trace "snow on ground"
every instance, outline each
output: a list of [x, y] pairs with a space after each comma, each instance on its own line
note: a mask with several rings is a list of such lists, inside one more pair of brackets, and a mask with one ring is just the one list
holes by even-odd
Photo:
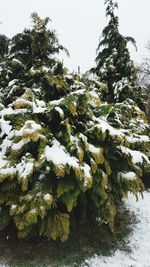
[[87, 259], [83, 265], [82, 263], [82, 267], [88, 266], [93, 267], [150, 267], [150, 192], [145, 192], [144, 195], [144, 199], [140, 198], [138, 202], [136, 200], [134, 196], [130, 195], [128, 199], [126, 201], [126, 205], [129, 209], [135, 213], [138, 222], [129, 237], [129, 245], [132, 251], [131, 253], [127, 253], [122, 251], [117, 250], [113, 256], [105, 257], [96, 256], [88, 260]]
[[[135, 224], [133, 232], [132, 232], [128, 238], [127, 243], [129, 239], [129, 245], [131, 249], [131, 253], [118, 250], [113, 256], [103, 257], [105, 256], [96, 256], [96, 255], [90, 259], [88, 259], [79, 267], [150, 267], [150, 191], [148, 192], [144, 192], [144, 198], [139, 198], [139, 199], [138, 203], [133, 195], [129, 195], [128, 199], [126, 201], [126, 205], [130, 210], [132, 213], [133, 211], [136, 216], [137, 220], [137, 224]], [[10, 265], [1, 265], [0, 263], [0, 267], [10, 267]]]

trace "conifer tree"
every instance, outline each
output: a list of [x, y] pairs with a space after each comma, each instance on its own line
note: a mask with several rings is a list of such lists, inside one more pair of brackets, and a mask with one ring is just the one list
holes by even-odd
[[2, 101], [0, 107], [0, 230], [4, 229], [12, 221], [18, 231], [18, 237], [23, 238], [28, 236], [37, 235], [64, 241], [68, 238], [71, 224], [74, 217], [81, 222], [85, 217], [88, 221], [91, 212], [97, 215], [101, 222], [107, 223], [114, 232], [114, 222], [118, 204], [131, 192], [137, 196], [143, 189], [141, 178], [142, 174], [150, 165], [146, 152], [150, 144], [149, 131], [145, 115], [133, 100], [127, 99], [121, 103], [102, 103], [101, 98], [103, 91], [107, 91], [107, 84], [96, 80], [92, 81], [87, 78], [81, 81], [73, 75], [68, 75], [62, 64], [54, 55], [63, 48], [59, 43], [54, 33], [46, 28], [47, 20], [43, 20], [34, 13], [33, 18], [34, 24], [32, 29], [27, 29], [10, 40], [7, 55], [1, 61], [1, 68], [0, 73]]
[[136, 48], [135, 40], [131, 37], [126, 37], [122, 35], [119, 31], [119, 21], [118, 16], [115, 15], [115, 11], [118, 7], [118, 4], [112, 0], [105, 0], [106, 10], [106, 16], [110, 18], [108, 24], [103, 30], [97, 50], [96, 67], [91, 70], [98, 76], [102, 82], [107, 83], [109, 91], [107, 95], [107, 99], [111, 102], [115, 100], [121, 101], [125, 99], [126, 97], [130, 97], [132, 93], [133, 86], [135, 85], [136, 72], [133, 61], [130, 58], [129, 50], [127, 46], [128, 42], [132, 42]]
[[4, 35], [0, 35], [0, 57], [3, 57], [6, 53], [7, 55], [8, 49], [8, 38]]
[[[47, 29], [47, 25], [49, 21], [49, 18], [45, 18], [43, 21], [36, 13], [31, 14], [33, 25], [32, 29], [26, 29], [21, 33], [15, 35], [11, 40], [9, 47], [10, 51], [5, 57], [5, 63], [3, 59], [1, 77], [1, 83], [2, 101], [4, 104], [8, 104], [14, 99], [21, 95], [25, 91], [25, 87], [32, 87], [32, 90], [37, 90], [40, 86], [42, 89], [42, 94], [45, 100], [56, 99], [60, 97], [65, 93], [66, 89], [65, 83], [62, 78], [65, 70], [61, 61], [55, 59], [55, 55], [62, 51], [69, 52], [61, 45], [60, 45], [57, 37], [55, 31]], [[6, 90], [2, 90], [3, 87]]]

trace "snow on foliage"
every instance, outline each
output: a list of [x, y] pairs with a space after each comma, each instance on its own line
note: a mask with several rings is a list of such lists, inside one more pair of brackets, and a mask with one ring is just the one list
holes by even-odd
[[47, 161], [51, 161], [55, 164], [60, 165], [65, 165], [67, 164], [73, 167], [78, 167], [78, 163], [77, 159], [69, 156], [70, 155], [65, 152], [65, 147], [61, 146], [59, 142], [56, 140], [53, 141], [53, 145], [52, 147], [46, 146], [45, 151], [45, 153]]
[[[59, 43], [55, 32], [46, 29], [48, 18], [42, 20], [35, 12], [32, 16], [34, 24], [33, 29], [27, 29], [12, 38], [8, 56], [0, 60], [5, 62], [5, 66], [0, 74], [2, 95], [0, 113], [0, 210], [2, 218], [0, 228], [5, 228], [12, 220], [18, 230], [19, 237], [24, 238], [33, 234], [50, 237], [55, 240], [59, 238], [61, 241], [65, 241], [69, 235], [71, 219], [75, 216], [77, 220], [81, 221], [79, 215], [85, 210], [85, 217], [93, 210], [103, 221], [107, 222], [113, 232], [117, 204], [130, 191], [136, 195], [144, 189], [141, 179], [142, 173], [149, 169], [148, 151], [150, 143], [148, 135], [149, 131], [145, 114], [139, 107], [134, 99], [122, 99], [107, 102], [108, 98], [110, 83], [98, 77], [93, 77], [86, 75], [82, 77], [72, 74], [68, 74], [62, 63], [54, 56], [61, 50], [66, 50]], [[112, 72], [114, 63], [110, 57], [111, 67], [105, 66]], [[113, 49], [113, 57], [117, 56], [117, 52]]]

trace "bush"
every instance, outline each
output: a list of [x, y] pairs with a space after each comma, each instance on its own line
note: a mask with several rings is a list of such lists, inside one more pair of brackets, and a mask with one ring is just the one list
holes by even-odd
[[138, 192], [142, 192], [143, 186], [141, 179], [142, 173], [149, 165], [149, 160], [145, 153], [149, 145], [149, 139], [147, 135], [149, 131], [145, 115], [133, 100], [127, 99], [121, 103], [102, 103], [101, 95], [108, 85], [87, 77], [85, 82], [81, 81], [78, 76], [68, 75], [66, 70], [60, 61], [53, 56], [63, 48], [59, 43], [54, 32], [45, 29], [49, 19], [41, 20], [37, 14], [33, 14], [34, 26], [32, 30], [26, 30], [12, 38], [10, 48], [8, 53], [1, 62], [2, 68], [0, 79], [2, 84], [1, 93], [2, 99], [0, 115], [0, 199], [0, 210], [1, 216], [0, 229], [4, 229], [12, 220], [18, 230], [18, 237], [23, 238], [34, 235], [46, 236], [55, 240], [59, 238], [63, 242], [69, 237], [70, 226], [75, 219], [81, 222], [93, 213], [97, 215], [101, 222], [108, 223], [112, 231], [114, 230], [114, 221], [116, 213], [116, 207], [129, 192], [133, 192], [137, 196]]

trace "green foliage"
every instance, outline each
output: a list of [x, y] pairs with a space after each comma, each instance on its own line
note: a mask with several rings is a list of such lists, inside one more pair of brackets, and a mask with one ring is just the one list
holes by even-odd
[[9, 210], [5, 207], [5, 208], [2, 206], [0, 206], [0, 231], [1, 231], [6, 228], [9, 224], [11, 219], [9, 214]]
[[[118, 96], [119, 88], [133, 87], [128, 83], [125, 72], [121, 72], [116, 80], [115, 93], [117, 100], [113, 103], [102, 102], [103, 96], [109, 92], [111, 82], [107, 80], [93, 80], [87, 75], [81, 78], [73, 75], [68, 75], [62, 63], [53, 56], [63, 49], [54, 32], [47, 29], [48, 18], [42, 20], [35, 12], [32, 16], [33, 24], [33, 29], [26, 29], [12, 38], [9, 51], [5, 57], [1, 58], [2, 71], [0, 75], [2, 102], [0, 108], [0, 196], [1, 214], [0, 229], [4, 228], [11, 220], [18, 230], [18, 237], [23, 238], [34, 235], [45, 236], [54, 240], [59, 239], [64, 242], [68, 237], [70, 231], [71, 217], [77, 221], [88, 220], [89, 212], [97, 215], [101, 221], [107, 223], [114, 232], [114, 223], [118, 204], [130, 191], [136, 195], [144, 189], [141, 180], [142, 173], [149, 167], [149, 160], [146, 154], [150, 146], [149, 129], [144, 112], [140, 110], [137, 103], [129, 98], [122, 101], [125, 96], [122, 89], [122, 97]], [[107, 10], [108, 15], [112, 17], [115, 4]]]
[[[97, 50], [96, 67], [91, 70], [99, 77], [101, 82], [107, 83], [109, 91], [104, 96], [109, 102], [116, 101], [121, 101], [130, 96], [131, 97], [133, 92], [132, 90], [135, 82], [136, 76], [136, 71], [133, 62], [130, 58], [130, 55], [127, 46], [128, 42], [130, 42], [136, 47], [135, 40], [131, 37], [126, 37], [122, 35], [119, 31], [119, 22], [118, 18], [115, 14], [115, 9], [118, 8], [118, 4], [112, 0], [105, 1], [106, 6], [107, 4], [106, 11], [106, 16], [110, 18], [108, 25], [104, 29], [101, 36], [99, 44]], [[120, 90], [117, 88], [118, 84], [123, 83], [122, 88], [124, 85], [124, 81], [126, 81], [126, 88], [122, 89], [120, 85]], [[115, 91], [117, 91], [117, 97]], [[123, 77], [123, 82], [122, 80]]]
[[[51, 99], [55, 99], [59, 98], [64, 95], [67, 88], [67, 82], [62, 78], [66, 70], [63, 68], [63, 64], [54, 56], [60, 52], [60, 51], [64, 51], [68, 54], [67, 50], [61, 45], [60, 45], [55, 31], [47, 29], [47, 25], [49, 21], [49, 17], [43, 20], [35, 13], [31, 15], [33, 22], [33, 27], [30, 29], [26, 29], [21, 33], [17, 34], [8, 42], [5, 37], [1, 36], [0, 41], [0, 45], [3, 46], [1, 51], [5, 50], [5, 56], [2, 60], [1, 65], [1, 76], [0, 80], [2, 88], [1, 89], [3, 92], [2, 96], [2, 100], [4, 104], [9, 104], [13, 100], [20, 96], [25, 92], [26, 88], [32, 88], [32, 91], [36, 91], [39, 95], [38, 89], [40, 86], [43, 98], [47, 101]], [[8, 47], [7, 49], [4, 47]]]
[[8, 52], [8, 42], [9, 42], [8, 38], [4, 35], [0, 35], [0, 57], [4, 57], [7, 52]]
[[67, 240], [68, 239], [69, 231], [69, 215], [64, 213], [59, 213], [49, 216], [46, 221], [42, 223], [41, 229], [40, 231], [40, 235], [44, 235], [44, 236], [52, 238], [54, 240], [58, 239], [59, 237], [62, 242], [63, 242]]

